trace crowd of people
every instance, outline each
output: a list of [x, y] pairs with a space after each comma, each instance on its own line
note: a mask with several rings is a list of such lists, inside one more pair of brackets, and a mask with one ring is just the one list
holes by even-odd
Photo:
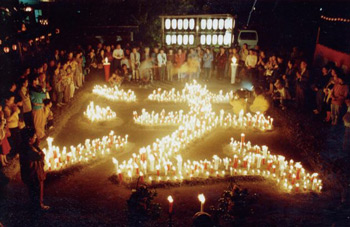
[[[187, 81], [194, 79], [208, 82], [214, 79], [223, 80], [231, 78], [231, 64], [233, 58], [238, 64], [238, 69], [236, 73], [237, 82], [248, 81], [254, 86], [255, 98], [248, 110], [254, 112], [266, 112], [271, 104], [278, 106], [284, 110], [293, 105], [302, 112], [312, 105], [314, 114], [324, 114], [324, 120], [334, 125], [338, 124], [343, 115], [349, 136], [349, 108], [346, 114], [345, 105], [350, 106], [349, 87], [345, 80], [344, 72], [331, 63], [324, 65], [321, 70], [310, 70], [307, 62], [300, 51], [296, 48], [287, 56], [267, 54], [257, 46], [250, 50], [245, 43], [242, 48], [236, 47], [228, 48], [220, 47], [217, 51], [214, 47], [178, 48], [162, 48], [157, 46], [152, 49], [148, 47], [126, 45], [122, 48], [121, 44], [113, 45], [104, 45], [100, 42], [94, 49], [90, 44], [85, 50], [79, 46], [73, 51], [55, 50], [48, 54], [46, 60], [38, 65], [25, 68], [20, 78], [12, 83], [3, 97], [0, 107], [0, 145], [1, 166], [6, 166], [9, 158], [20, 155], [22, 179], [27, 184], [32, 197], [43, 210], [47, 208], [42, 201], [44, 173], [43, 166], [43, 154], [38, 145], [53, 126], [53, 114], [51, 109], [54, 104], [58, 109], [67, 104], [73, 97], [76, 91], [83, 86], [87, 74], [92, 70], [102, 70], [105, 62], [111, 62], [112, 75], [109, 80], [110, 85], [122, 86], [123, 83], [148, 84], [154, 81]], [[238, 91], [236, 95], [236, 99], [231, 101], [236, 115], [242, 109], [247, 110], [247, 102], [244, 92]]]

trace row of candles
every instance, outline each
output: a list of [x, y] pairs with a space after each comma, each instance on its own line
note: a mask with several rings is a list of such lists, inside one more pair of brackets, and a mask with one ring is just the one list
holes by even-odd
[[118, 86], [110, 87], [105, 86], [107, 85], [102, 86], [98, 85], [95, 85], [93, 89], [93, 93], [113, 101], [117, 101], [134, 102], [136, 101], [136, 96], [133, 90], [124, 91], [123, 89], [118, 88]]
[[229, 103], [230, 101], [234, 96], [233, 90], [224, 94], [222, 90], [219, 91], [219, 94], [215, 94], [209, 91], [206, 86], [207, 85], [203, 86], [199, 84], [194, 80], [192, 83], [186, 83], [184, 88], [180, 91], [176, 91], [176, 90], [177, 89], [173, 88], [169, 91], [158, 88], [157, 90], [153, 90], [152, 95], [151, 93], [148, 97], [149, 100], [161, 102], [173, 102], [177, 103], [182, 102], [187, 102], [189, 97], [193, 97], [193, 95], [203, 98], [204, 96], [214, 103]]
[[88, 162], [92, 160], [110, 153], [114, 151], [122, 150], [127, 145], [128, 141], [128, 134], [123, 137], [115, 135], [113, 130], [108, 135], [101, 138], [90, 140], [91, 139], [86, 139], [84, 144], [79, 144], [76, 146], [65, 147], [61, 148], [57, 146], [53, 145], [53, 138], [48, 136], [47, 141], [48, 147], [43, 149], [43, 151], [45, 154], [45, 170], [49, 172], [61, 170], [71, 166], [75, 164]]
[[170, 147], [171, 152], [165, 152], [165, 147], [157, 147], [156, 143], [151, 147], [143, 148], [138, 155], [134, 153], [132, 158], [119, 164], [117, 160], [113, 158], [113, 162], [120, 182], [130, 183], [140, 177], [141, 182], [147, 184], [154, 184], [164, 182], [169, 182], [180, 183], [185, 180], [203, 180], [211, 178], [222, 178], [240, 175], [247, 176], [260, 176], [275, 181], [277, 185], [282, 191], [289, 192], [321, 192], [322, 188], [322, 180], [319, 179], [317, 173], [307, 173], [300, 162], [288, 161], [281, 155], [272, 155], [266, 146], [251, 146], [250, 142], [244, 143], [245, 135], [242, 134], [240, 143], [231, 138], [230, 149], [230, 153], [226, 158], [221, 158], [217, 155], [214, 155], [211, 160], [201, 160], [195, 161], [187, 160], [185, 161], [179, 153], [182, 144]]
[[87, 107], [86, 111], [84, 111], [84, 116], [88, 118], [91, 122], [103, 121], [115, 119], [116, 118], [116, 114], [115, 112], [111, 110], [109, 106], [105, 108], [99, 106], [94, 104], [95, 103], [91, 101], [89, 105]]

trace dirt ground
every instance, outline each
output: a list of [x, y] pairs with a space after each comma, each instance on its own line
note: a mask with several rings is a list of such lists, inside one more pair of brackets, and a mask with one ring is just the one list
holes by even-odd
[[[88, 138], [98, 138], [108, 134], [110, 130], [114, 130], [116, 135], [128, 134], [130, 143], [124, 151], [115, 153], [82, 166], [77, 166], [56, 174], [49, 174], [45, 186], [45, 202], [53, 208], [47, 212], [34, 212], [28, 206], [27, 191], [20, 179], [17, 160], [10, 167], [1, 171], [9, 178], [9, 182], [0, 188], [0, 223], [7, 226], [127, 226], [126, 207], [126, 200], [130, 197], [131, 189], [113, 183], [110, 179], [114, 172], [114, 167], [110, 157], [115, 157], [121, 161], [127, 159], [142, 146], [148, 145], [157, 139], [170, 133], [177, 127], [149, 127], [134, 125], [131, 112], [145, 108], [150, 111], [167, 111], [183, 109], [187, 112], [188, 108], [185, 104], [160, 104], [146, 100], [153, 89], [160, 87], [167, 89], [174, 87], [181, 89], [183, 85], [157, 82], [148, 88], [140, 88], [134, 85], [125, 85], [124, 89], [133, 89], [137, 96], [137, 103], [114, 102], [95, 96], [91, 93], [93, 84], [102, 84], [102, 72], [89, 75], [87, 84], [78, 91], [73, 101], [62, 110], [55, 110], [56, 121], [55, 128], [51, 134], [54, 138], [54, 144], [62, 146], [76, 145]], [[273, 109], [269, 113], [275, 120], [275, 131], [263, 133], [250, 131], [246, 132], [246, 138], [254, 144], [267, 145], [273, 153], [283, 154], [289, 159], [299, 160], [308, 171], [320, 172], [325, 187], [321, 194], [289, 194], [279, 192], [273, 183], [265, 180], [255, 181], [240, 178], [235, 181], [240, 187], [248, 189], [250, 194], [256, 194], [258, 201], [253, 207], [254, 213], [246, 219], [245, 226], [329, 226], [350, 226], [350, 209], [348, 197], [349, 171], [347, 165], [350, 157], [341, 151], [342, 126], [332, 128], [310, 114], [300, 113], [292, 109], [284, 111]], [[201, 208], [197, 198], [198, 193], [204, 193], [206, 197], [205, 209], [209, 212], [209, 207], [216, 204], [222, 192], [229, 186], [229, 182], [222, 181], [217, 183], [156, 189], [158, 193], [156, 199], [162, 206], [162, 217], [156, 222], [150, 222], [149, 226], [168, 226], [168, 210], [167, 196], [171, 194], [174, 198], [174, 226], [191, 226], [192, 216]], [[242, 131], [238, 130], [218, 128], [204, 138], [189, 146], [183, 154], [183, 159], [199, 159], [210, 158], [215, 154], [223, 156], [223, 147], [229, 143], [231, 137], [238, 139]], [[118, 119], [111, 123], [89, 123], [82, 115], [90, 100], [103, 107], [109, 105], [117, 114]], [[238, 88], [225, 81], [212, 80], [208, 86], [209, 90], [216, 92], [221, 89], [225, 92]], [[218, 104], [213, 106], [215, 111], [232, 109], [229, 104]]]

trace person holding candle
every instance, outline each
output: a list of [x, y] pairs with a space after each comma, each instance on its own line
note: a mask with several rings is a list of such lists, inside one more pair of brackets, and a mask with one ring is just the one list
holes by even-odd
[[31, 202], [34, 208], [40, 208], [38, 209], [47, 210], [51, 208], [48, 206], [44, 205], [43, 201], [44, 189], [44, 180], [46, 179], [46, 175], [44, 169], [44, 153], [39, 147], [37, 136], [35, 130], [30, 128], [25, 128], [23, 134], [23, 142], [20, 154], [20, 158], [21, 176], [22, 180], [28, 188], [30, 198]]

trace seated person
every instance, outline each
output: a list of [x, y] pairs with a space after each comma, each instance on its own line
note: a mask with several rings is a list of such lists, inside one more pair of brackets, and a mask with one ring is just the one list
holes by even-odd
[[121, 86], [122, 83], [124, 79], [125, 78], [119, 75], [120, 73], [118, 69], [116, 70], [115, 71], [109, 79], [109, 81], [108, 81], [111, 86], [119, 86], [117, 87]]
[[234, 98], [231, 101], [230, 99], [230, 104], [231, 104], [233, 109], [233, 113], [238, 116], [242, 109], [246, 114], [247, 107], [247, 103], [245, 99], [245, 96], [244, 91], [240, 90], [238, 90], [235, 94]]
[[265, 97], [261, 88], [260, 87], [256, 87], [254, 91], [255, 98], [253, 102], [250, 107], [250, 111], [253, 113], [259, 112], [261, 113], [265, 113], [269, 108], [269, 103]]
[[277, 100], [279, 103], [279, 105], [282, 109], [283, 111], [286, 107], [285, 106], [288, 99], [289, 101], [290, 97], [288, 90], [285, 87], [283, 81], [282, 81], [279, 79], [277, 79], [274, 85], [275, 87], [275, 89], [273, 95], [273, 100]]
[[120, 76], [121, 76], [125, 79], [123, 80], [131, 81], [132, 75], [132, 74], [128, 68], [127, 65], [123, 64], [122, 67], [120, 74]]

